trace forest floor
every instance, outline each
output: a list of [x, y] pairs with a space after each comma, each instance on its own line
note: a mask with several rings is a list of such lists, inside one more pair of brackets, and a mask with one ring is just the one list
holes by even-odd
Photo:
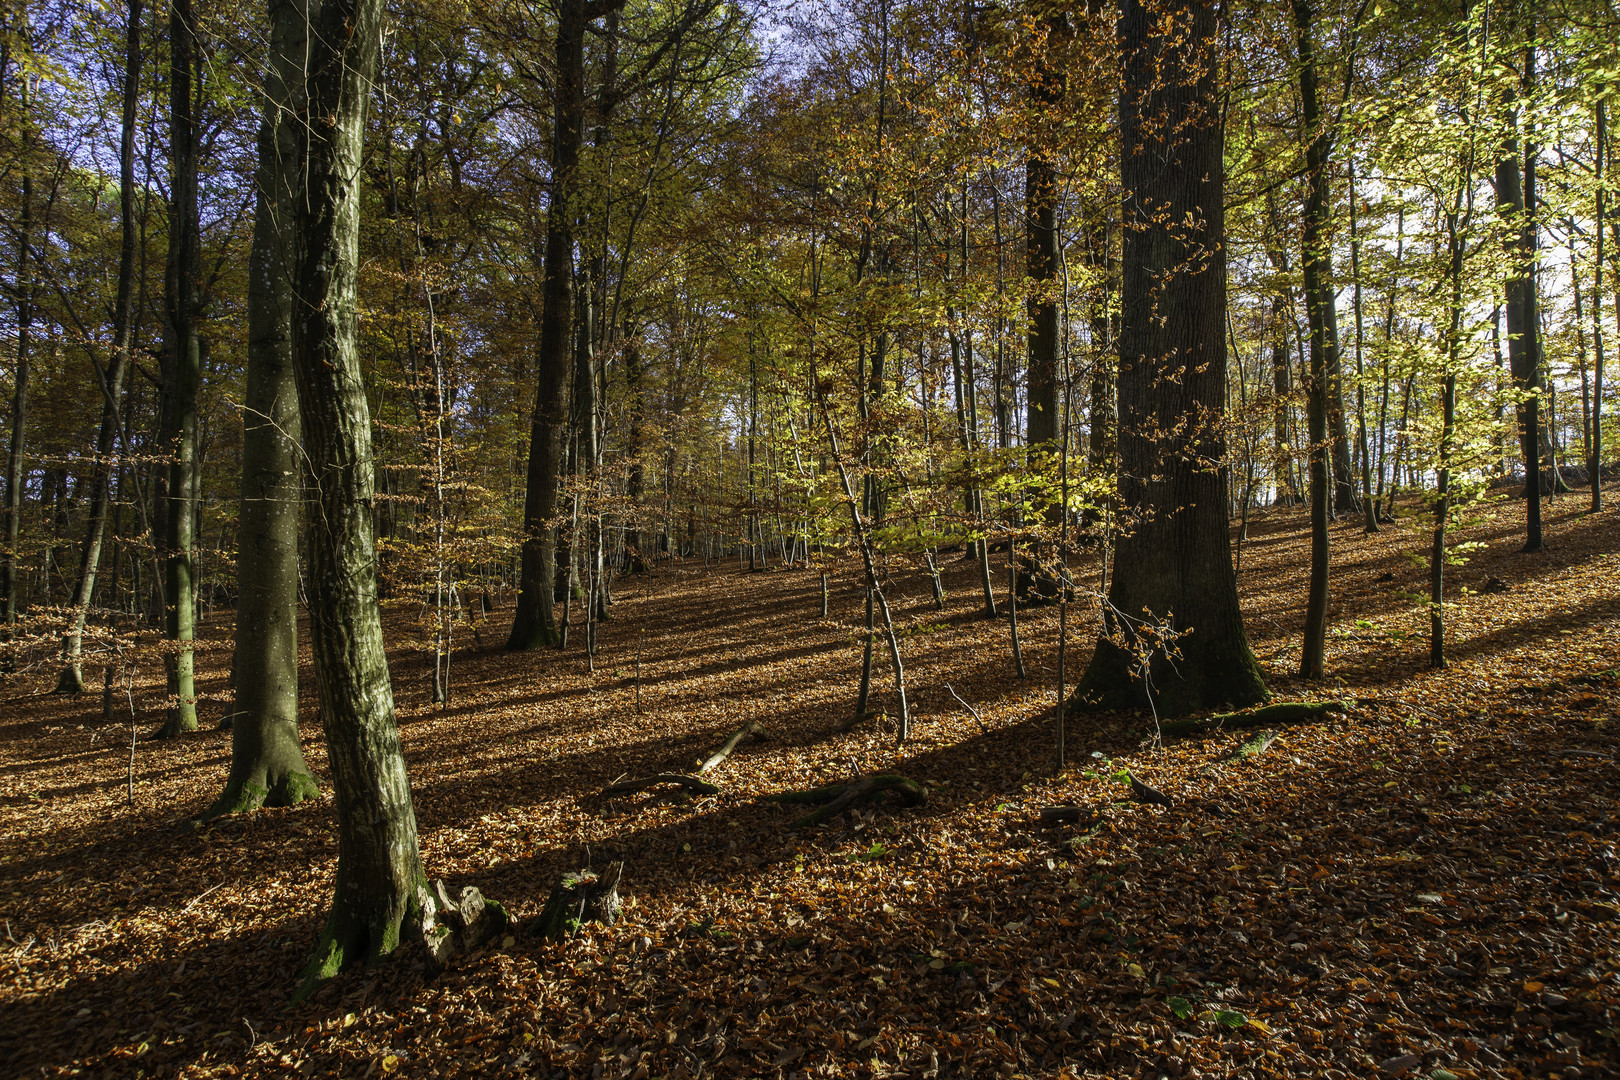
[[[1547, 505], [1548, 551], [1521, 555], [1522, 504], [1496, 502], [1467, 533], [1484, 544], [1450, 578], [1474, 591], [1448, 612], [1450, 670], [1427, 670], [1427, 611], [1409, 598], [1425, 579], [1421, 517], [1364, 537], [1358, 520], [1336, 525], [1327, 681], [1295, 679], [1308, 548], [1302, 511], [1258, 513], [1241, 548], [1240, 588], [1250, 637], [1278, 698], [1353, 698], [1350, 710], [1286, 730], [1265, 755], [1199, 775], [1240, 740], [1231, 731], [1154, 746], [1145, 715], [1071, 718], [1069, 769], [1053, 771], [1057, 609], [1019, 612], [1029, 680], [1012, 675], [1007, 619], [982, 619], [974, 563], [950, 562], [943, 613], [920, 572], [899, 574], [893, 594], [915, 715], [913, 740], [900, 747], [883, 720], [843, 732], [858, 681], [860, 594], [853, 572], [835, 576], [829, 620], [813, 573], [682, 564], [623, 582], [592, 673], [580, 650], [517, 655], [501, 651], [508, 609], [498, 609], [455, 661], [450, 707], [430, 705], [424, 656], [395, 650], [394, 683], [427, 872], [455, 889], [473, 883], [522, 918], [535, 916], [560, 872], [623, 858], [626, 913], [615, 927], [589, 926], [565, 945], [504, 938], [429, 981], [416, 944], [379, 969], [346, 972], [296, 1009], [286, 1003], [327, 908], [338, 848], [331, 799], [190, 829], [224, 782], [230, 739], [220, 731], [133, 745], [133, 806], [127, 800], [132, 703], [142, 734], [159, 721], [161, 677], [143, 668], [111, 723], [101, 720], [99, 695], [62, 700], [48, 670], [0, 685], [0, 1069], [6, 1076], [813, 1077], [1605, 1076], [1620, 1073], [1620, 851], [1619, 679], [1595, 674], [1620, 661], [1620, 510], [1589, 517], [1584, 491]], [[927, 805], [792, 832], [796, 810], [763, 797], [878, 770], [898, 770], [929, 786]], [[745, 742], [712, 773], [723, 793], [690, 799], [599, 796], [620, 775], [685, 770], [750, 720], [766, 726], [770, 742]], [[203, 659], [206, 728], [227, 710], [228, 619], [212, 619]], [[1084, 668], [1097, 627], [1094, 602], [1070, 607], [1069, 685]], [[1133, 803], [1115, 771], [1127, 768], [1174, 800], [1169, 808]], [[1066, 802], [1086, 807], [1087, 823], [1042, 830], [1038, 809]], [[305, 752], [324, 785], [327, 759], [312, 723]], [[874, 689], [893, 712], [886, 662]], [[954, 699], [946, 683], [982, 713], [982, 727]]]

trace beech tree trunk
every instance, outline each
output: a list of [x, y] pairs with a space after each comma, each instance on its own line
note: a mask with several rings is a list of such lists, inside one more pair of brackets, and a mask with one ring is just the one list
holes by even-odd
[[[23, 487], [23, 463], [31, 374], [31, 331], [34, 297], [31, 264], [33, 237], [33, 196], [31, 162], [24, 159], [20, 187], [21, 201], [17, 239], [16, 356], [14, 387], [10, 412], [11, 425], [6, 468], [6, 528], [4, 558], [0, 562], [0, 593], [3, 597], [4, 623], [9, 626], [15, 623], [20, 610], [18, 565]], [[24, 124], [28, 123], [30, 80], [24, 76], [19, 97], [19, 108]], [[0, 77], [10, 68], [10, 43], [3, 47], [5, 63], [0, 65]], [[22, 19], [21, 31], [28, 34], [26, 19]], [[33, 148], [30, 138], [25, 144], [25, 153]]]
[[1522, 396], [1516, 411], [1521, 455], [1524, 464], [1527, 525], [1524, 552], [1543, 549], [1540, 452], [1541, 443], [1539, 318], [1533, 267], [1537, 240], [1533, 215], [1527, 212], [1522, 176], [1522, 142], [1517, 135], [1517, 111], [1510, 109], [1501, 121], [1505, 132], [1495, 170], [1497, 209], [1509, 226], [1507, 275], [1504, 284], [1509, 366], [1515, 388]]
[[166, 452], [171, 456], [165, 500], [165, 631], [170, 651], [166, 653], [169, 701], [163, 734], [171, 736], [198, 728], [192, 644], [195, 637], [197, 613], [193, 551], [199, 489], [197, 472], [198, 394], [201, 375], [201, 353], [197, 322], [201, 270], [198, 231], [198, 143], [193, 112], [193, 75], [196, 68], [194, 22], [190, 0], [170, 0], [170, 223], [166, 275], [167, 329], [164, 382]]
[[[1303, 107], [1303, 136], [1306, 146], [1306, 193], [1303, 222], [1302, 263], [1310, 338], [1310, 376], [1307, 392], [1311, 534], [1311, 558], [1300, 677], [1315, 679], [1323, 675], [1329, 587], [1329, 464], [1328, 425], [1331, 390], [1339, 354], [1332, 278], [1328, 160], [1329, 140], [1319, 105], [1312, 0], [1294, 0], [1294, 14], [1298, 41], [1300, 90]], [[1335, 457], [1342, 442], [1334, 440]]]
[[291, 806], [318, 792], [303, 756], [298, 733], [298, 509], [301, 491], [297, 454], [301, 430], [292, 341], [292, 292], [286, 224], [294, 219], [293, 186], [296, 180], [297, 135], [292, 126], [293, 90], [303, 76], [290, 64], [304, 52], [303, 20], [283, 14], [282, 9], [296, 7], [290, 0], [271, 0], [272, 63], [266, 77], [264, 113], [258, 133], [255, 218], [248, 282], [248, 358], [243, 410], [243, 469], [238, 531], [239, 594], [234, 655], [234, 701], [230, 719], [233, 753], [226, 785], [207, 817], [246, 812], [265, 806]]
[[[1131, 708], [1152, 703], [1161, 715], [1179, 714], [1223, 703], [1248, 704], [1264, 699], [1266, 688], [1244, 633], [1236, 590], [1227, 518], [1228, 474], [1221, 426], [1226, 384], [1223, 136], [1216, 83], [1217, 19], [1214, 7], [1194, 0], [1158, 7], [1126, 0], [1119, 26], [1124, 62], [1122, 180], [1126, 190], [1119, 390], [1120, 499], [1123, 523], [1103, 636], [1074, 695], [1078, 704]], [[1167, 661], [1152, 624], [1171, 622], [1180, 659]]]
[[559, 481], [566, 463], [563, 435], [568, 423], [568, 392], [573, 363], [575, 191], [584, 124], [584, 38], [589, 22], [622, 3], [559, 0], [555, 45], [554, 128], [544, 267], [544, 302], [538, 344], [538, 389], [531, 431], [526, 485], [520, 591], [507, 648], [522, 651], [561, 643], [555, 613], [554, 586], [557, 555], [556, 524]]
[[[383, 959], [399, 945], [405, 920], [416, 907], [418, 886], [425, 886], [412, 800], [397, 730], [377, 600], [370, 417], [356, 346], [360, 166], [368, 93], [377, 62], [384, 13], [382, 0], [326, 0], [309, 8], [300, 107], [293, 119], [303, 165], [293, 193], [298, 241], [292, 277], [292, 337], [308, 491], [307, 549], [312, 643], [339, 828], [339, 858], [331, 913], [303, 977], [299, 998], [347, 965]], [[306, 11], [291, 3], [275, 7], [277, 42], [293, 41]]]

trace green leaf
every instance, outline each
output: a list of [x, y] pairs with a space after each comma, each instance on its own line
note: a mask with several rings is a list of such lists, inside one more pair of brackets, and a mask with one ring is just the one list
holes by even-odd
[[1222, 1009], [1214, 1012], [1214, 1020], [1235, 1030], [1245, 1026], [1248, 1022], [1248, 1018], [1240, 1012]]
[[1166, 999], [1166, 1005], [1177, 1018], [1184, 1020], [1191, 1016], [1193, 1012], [1193, 1005], [1186, 998], [1179, 996], [1171, 996]]

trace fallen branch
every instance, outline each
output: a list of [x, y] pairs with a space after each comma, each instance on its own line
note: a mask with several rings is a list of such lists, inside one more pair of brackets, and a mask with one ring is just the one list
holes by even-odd
[[708, 795], [718, 794], [721, 790], [719, 786], [690, 775], [673, 773], [664, 773], [635, 780], [628, 780], [612, 783], [601, 792], [606, 796], [627, 794], [664, 784], [677, 785], [695, 794]]
[[957, 694], [951, 684], [947, 683], [946, 688], [966, 710], [967, 709], [977, 722], [983, 734], [988, 735], [989, 731], [978, 710], [969, 704]]
[[1320, 702], [1281, 702], [1253, 709], [1165, 723], [1160, 729], [1163, 738], [1191, 736], [1217, 730], [1243, 730], [1292, 724], [1314, 719], [1328, 713], [1342, 712], [1350, 704], [1344, 701], [1333, 700]]
[[739, 729], [727, 739], [723, 745], [709, 758], [698, 763], [694, 775], [701, 776], [726, 759], [744, 737], [752, 736], [755, 741], [762, 741], [770, 738], [763, 726], [756, 722], [752, 722]]
[[1133, 798], [1139, 802], [1169, 807], [1173, 801], [1163, 793], [1138, 779], [1127, 770], [1126, 775]]
[[1266, 751], [1278, 737], [1279, 732], [1275, 730], [1265, 730], [1242, 742], [1235, 749], [1209, 763], [1200, 770], [1198, 776], [1205, 777], [1212, 775], [1223, 765], [1245, 760], [1255, 757]]
[[922, 785], [904, 776], [895, 774], [880, 774], [853, 781], [805, 791], [784, 792], [770, 797], [778, 802], [819, 805], [818, 809], [793, 822], [791, 828], [798, 829], [826, 822], [857, 805], [888, 800], [891, 796], [905, 806], [916, 806], [927, 802], [927, 791]]

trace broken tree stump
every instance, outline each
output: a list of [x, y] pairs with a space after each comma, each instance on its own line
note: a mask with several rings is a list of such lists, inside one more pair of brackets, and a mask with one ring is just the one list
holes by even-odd
[[1085, 817], [1093, 812], [1087, 808], [1076, 806], [1053, 806], [1041, 808], [1039, 812], [1039, 825], [1044, 828], [1051, 828], [1071, 824], [1080, 824]]
[[745, 725], [732, 734], [716, 752], [708, 758], [696, 764], [695, 776], [701, 776], [725, 760], [743, 738], [750, 736], [756, 741], [768, 740], [769, 736], [762, 725], [755, 721]]
[[451, 898], [443, 880], [439, 878], [432, 887], [418, 886], [417, 893], [419, 932], [427, 953], [427, 968], [430, 976], [442, 972], [454, 956], [471, 952], [494, 938], [511, 924], [511, 918], [500, 903], [486, 899], [476, 887], [463, 887], [458, 899]]
[[721, 788], [717, 785], [690, 775], [674, 773], [662, 773], [650, 777], [616, 782], [607, 786], [601, 793], [605, 796], [628, 794], [648, 788], [666, 784], [677, 785], [695, 794], [708, 795], [718, 794]]
[[773, 801], [799, 804], [818, 805], [818, 809], [794, 821], [790, 827], [796, 829], [823, 823], [858, 805], [893, 800], [907, 807], [921, 805], [927, 801], [927, 790], [917, 782], [899, 774], [880, 774], [847, 782], [805, 791], [785, 792], [770, 796]]
[[1344, 711], [1351, 703], [1335, 700], [1319, 702], [1281, 702], [1241, 711], [1176, 721], [1163, 724], [1160, 729], [1161, 737], [1168, 738], [1195, 735], [1217, 730], [1245, 730], [1257, 728], [1288, 725], [1314, 719], [1326, 714]]
[[605, 873], [600, 874], [588, 868], [564, 874], [550, 894], [541, 913], [528, 928], [527, 933], [548, 940], [562, 940], [590, 921], [611, 927], [616, 921], [623, 906], [618, 890], [624, 867], [623, 861], [614, 863]]

